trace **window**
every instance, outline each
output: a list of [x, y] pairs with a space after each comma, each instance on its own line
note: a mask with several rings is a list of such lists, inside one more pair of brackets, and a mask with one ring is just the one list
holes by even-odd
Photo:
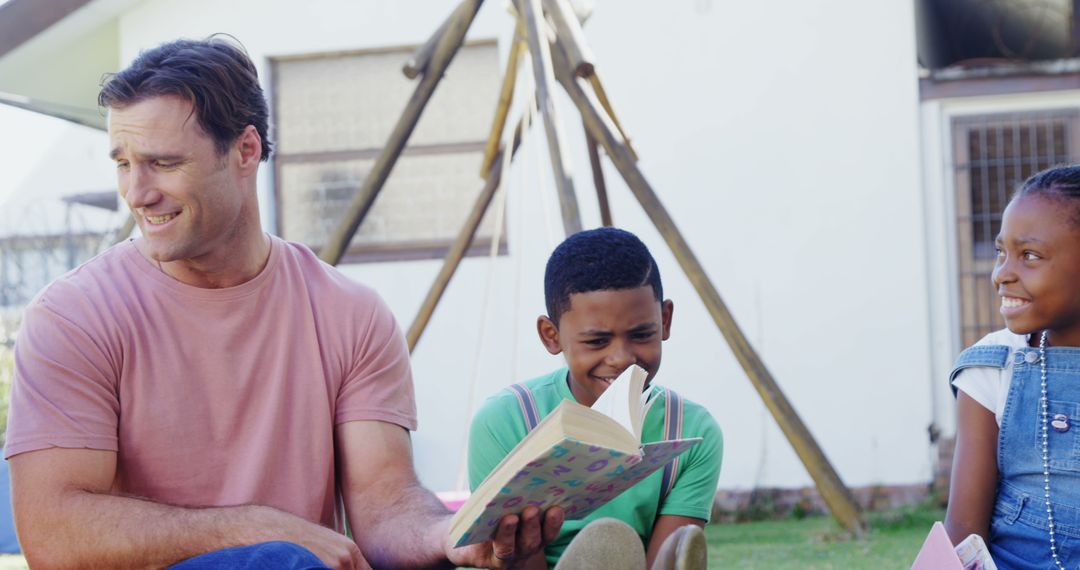
[[53, 280], [101, 251], [103, 242], [107, 237], [104, 233], [84, 232], [75, 233], [40, 235], [0, 236], [0, 307], [23, 307], [42, 289]]
[[1013, 192], [1024, 179], [1041, 170], [1057, 164], [1077, 162], [1080, 151], [1080, 113], [1072, 110], [970, 116], [955, 118], [952, 123], [958, 241], [958, 261], [961, 337], [961, 346], [970, 346], [986, 334], [1003, 327], [1004, 322], [998, 311], [999, 301], [990, 277], [995, 261], [994, 241], [1000, 230], [1002, 212]]
[[[358, 191], [416, 86], [399, 71], [414, 48], [388, 49], [273, 59], [273, 93], [277, 146], [275, 167], [278, 232], [286, 239], [302, 242], [318, 251], [340, 222], [347, 204]], [[428, 104], [385, 185], [350, 244], [343, 262], [441, 257], [462, 226], [483, 183], [478, 171], [500, 88], [500, 72], [495, 41], [462, 45]], [[478, 232], [472, 248], [483, 253], [490, 247], [492, 216], [487, 216]]]

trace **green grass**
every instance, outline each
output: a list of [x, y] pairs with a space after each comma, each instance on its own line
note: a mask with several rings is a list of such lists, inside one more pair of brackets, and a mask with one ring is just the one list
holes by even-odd
[[[850, 539], [831, 517], [818, 516], [797, 520], [773, 521], [708, 525], [705, 530], [709, 546], [709, 567], [715, 569], [759, 569], [870, 570], [908, 570], [934, 521], [944, 519], [944, 510], [920, 506], [867, 515], [872, 529], [865, 539]], [[0, 555], [0, 570], [26, 570], [25, 560], [19, 555], [7, 556]]]
[[709, 568], [727, 570], [735, 569], [770, 570], [794, 569], [807, 570], [908, 570], [934, 522], [944, 518], [944, 509], [922, 506], [867, 514], [871, 530], [865, 538], [854, 539], [847, 535], [830, 516], [817, 516], [779, 521], [714, 524], [708, 525], [705, 530], [709, 548]]
[[871, 532], [863, 539], [853, 539], [846, 534], [832, 518], [823, 516], [810, 517], [800, 520], [772, 521], [708, 525], [705, 530], [709, 546], [709, 567], [728, 569], [792, 568], [824, 570], [828, 569], [861, 570], [909, 569], [934, 521], [943, 520], [944, 510], [924, 506], [868, 514]]

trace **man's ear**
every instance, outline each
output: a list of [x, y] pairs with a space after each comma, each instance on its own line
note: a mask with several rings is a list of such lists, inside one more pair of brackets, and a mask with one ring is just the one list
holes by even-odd
[[253, 175], [257, 170], [262, 154], [262, 142], [257, 130], [253, 125], [247, 125], [242, 133], [239, 135], [234, 143], [234, 147], [237, 152], [239, 162], [239, 166], [242, 172], [247, 175]]
[[671, 326], [673, 310], [673, 302], [669, 299], [664, 301], [663, 302], [661, 307], [662, 313], [662, 340], [666, 341], [669, 339]]
[[561, 353], [562, 351], [559, 341], [559, 333], [557, 325], [547, 316], [542, 315], [537, 318], [537, 331], [541, 341], [545, 348], [550, 354], [555, 355]]

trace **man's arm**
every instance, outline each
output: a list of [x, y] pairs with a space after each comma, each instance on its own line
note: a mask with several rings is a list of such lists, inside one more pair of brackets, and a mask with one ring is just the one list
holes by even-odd
[[376, 421], [351, 421], [337, 426], [337, 460], [342, 491], [352, 533], [364, 556], [376, 567], [430, 567], [448, 564], [481, 567], [505, 567], [514, 565], [496, 557], [496, 553], [504, 559], [521, 560], [534, 554], [556, 535], [563, 519], [561, 509], [551, 509], [542, 514], [533, 506], [520, 515], [509, 515], [501, 520], [495, 540], [454, 549], [449, 541], [449, 523], [451, 514], [432, 493], [421, 486], [414, 472], [409, 434], [405, 429], [393, 424]]
[[209, 508], [183, 508], [140, 499], [109, 494], [116, 472], [116, 454], [109, 451], [51, 448], [17, 455], [11, 458], [12, 498], [17, 533], [28, 562], [33, 568], [74, 567], [122, 568], [163, 567], [212, 550], [273, 540], [294, 542], [308, 548], [327, 564], [336, 568], [368, 568], [355, 545], [341, 534], [282, 511], [262, 506], [248, 506]]

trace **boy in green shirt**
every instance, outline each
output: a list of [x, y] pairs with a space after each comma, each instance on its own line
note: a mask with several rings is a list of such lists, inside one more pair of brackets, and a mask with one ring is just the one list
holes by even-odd
[[[679, 458], [676, 469], [666, 481], [662, 471], [656, 472], [582, 520], [566, 520], [558, 537], [530, 561], [515, 561], [514, 566], [542, 569], [555, 566], [566, 552], [565, 568], [574, 551], [587, 551], [586, 538], [591, 532], [607, 543], [629, 535], [628, 544], [607, 544], [617, 556], [633, 556], [633, 550], [642, 551], [640, 568], [704, 568], [704, 541], [700, 530], [710, 518], [722, 456], [722, 436], [718, 426], [707, 410], [651, 383], [661, 363], [661, 342], [669, 337], [674, 303], [663, 299], [659, 269], [645, 245], [633, 234], [612, 227], [574, 233], [555, 249], [548, 261], [544, 278], [547, 315], [538, 317], [537, 326], [541, 342], [551, 354], [563, 353], [567, 366], [491, 396], [474, 417], [470, 432], [468, 463], [471, 488], [475, 488], [529, 432], [527, 401], [533, 400], [539, 421], [566, 398], [590, 407], [617, 376], [633, 363], [648, 371], [648, 390], [653, 390], [658, 400], [646, 416], [642, 439], [646, 442], [666, 439], [667, 423], [681, 421], [681, 437], [703, 437], [702, 441]], [[581, 530], [592, 522], [603, 519], [604, 530]], [[620, 520], [625, 530], [613, 528], [611, 518]], [[681, 406], [666, 406], [669, 397]], [[606, 558], [603, 568], [617, 562]], [[682, 411], [667, 417], [669, 409]]]

